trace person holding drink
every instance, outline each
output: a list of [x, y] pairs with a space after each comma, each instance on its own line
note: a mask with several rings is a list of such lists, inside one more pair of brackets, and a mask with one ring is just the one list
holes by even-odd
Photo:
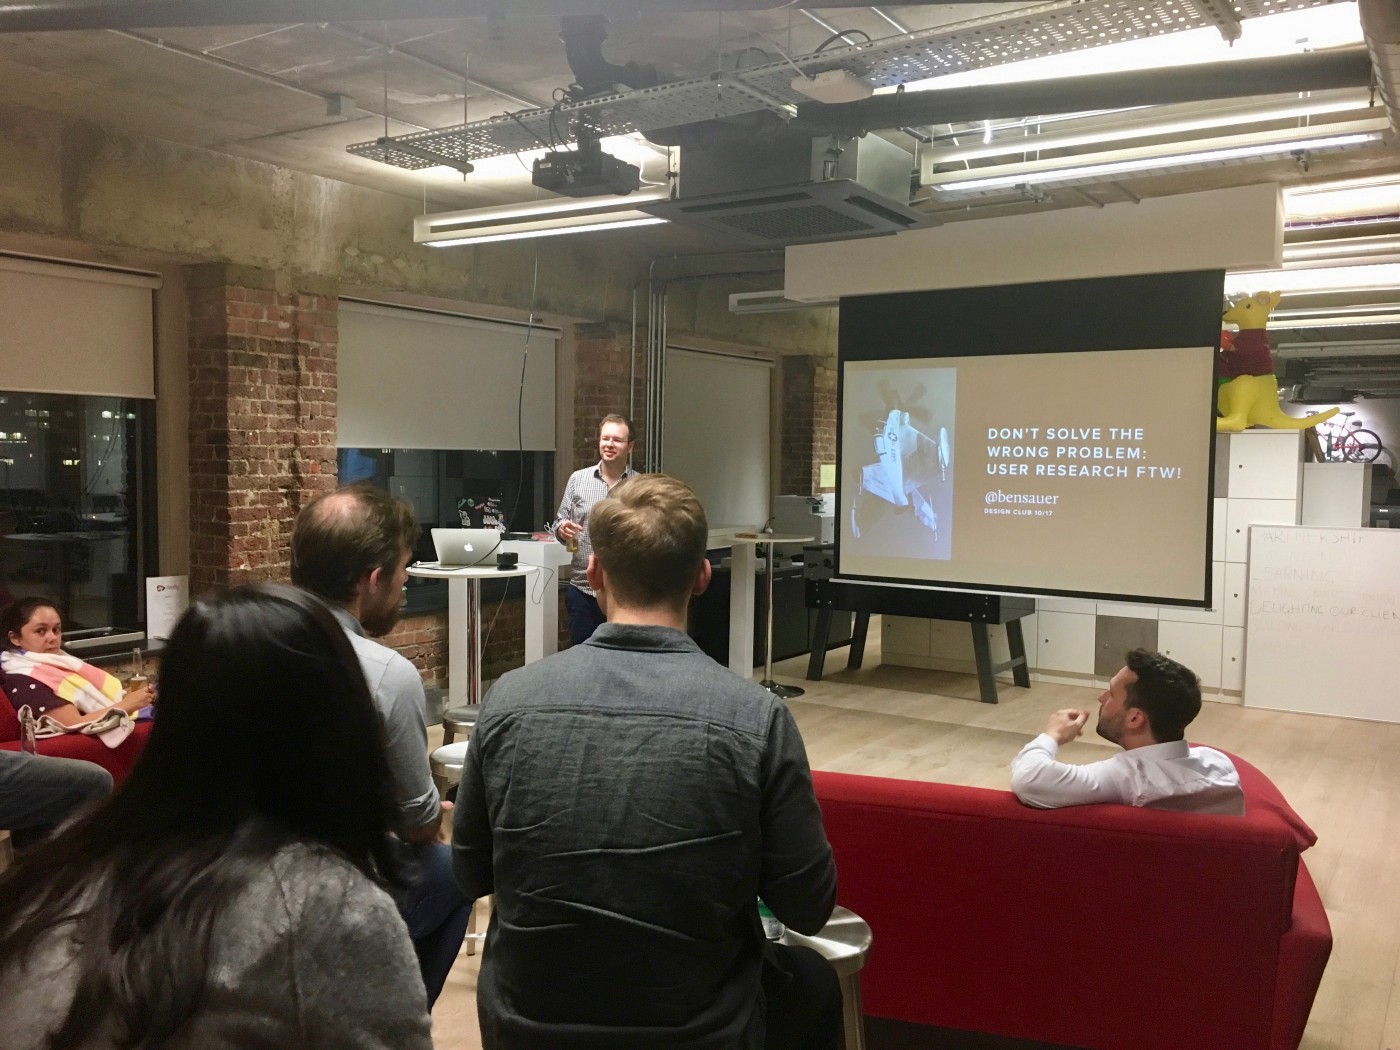
[[579, 645], [588, 639], [605, 618], [586, 576], [587, 567], [592, 548], [588, 533], [588, 519], [593, 507], [607, 496], [618, 482], [637, 473], [628, 463], [635, 444], [630, 420], [621, 414], [608, 414], [600, 422], [598, 442], [600, 460], [597, 464], [574, 472], [568, 480], [558, 511], [555, 535], [572, 555], [570, 585], [564, 594], [572, 645]]
[[96, 722], [103, 728], [95, 734], [109, 747], [117, 747], [132, 733], [132, 720], [154, 703], [153, 688], [143, 674], [124, 687], [115, 676], [62, 651], [62, 619], [50, 600], [33, 596], [13, 603], [0, 612], [0, 686], [18, 714], [25, 707], [45, 726], [40, 736], [80, 730]]

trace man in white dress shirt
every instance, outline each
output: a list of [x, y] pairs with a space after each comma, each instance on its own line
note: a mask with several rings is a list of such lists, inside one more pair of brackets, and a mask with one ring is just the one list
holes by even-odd
[[1125, 749], [1122, 753], [1103, 761], [1081, 765], [1058, 762], [1058, 748], [1080, 736], [1090, 712], [1066, 708], [1052, 714], [1044, 731], [1023, 749], [1012, 762], [1012, 790], [1023, 803], [1040, 809], [1099, 803], [1115, 803], [1158, 809], [1236, 815], [1244, 814], [1244, 800], [1237, 771], [1229, 757], [1211, 748], [1187, 746], [1184, 732], [1201, 708], [1199, 680], [1188, 668], [1158, 653], [1137, 648], [1128, 653], [1126, 663], [1099, 698], [1097, 734]]

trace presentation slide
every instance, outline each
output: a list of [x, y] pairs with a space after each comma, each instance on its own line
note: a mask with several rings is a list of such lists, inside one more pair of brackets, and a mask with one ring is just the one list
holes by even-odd
[[841, 577], [995, 590], [1095, 595], [1184, 604], [1207, 604], [1213, 424], [1213, 346], [843, 361], [839, 464], [838, 573]]

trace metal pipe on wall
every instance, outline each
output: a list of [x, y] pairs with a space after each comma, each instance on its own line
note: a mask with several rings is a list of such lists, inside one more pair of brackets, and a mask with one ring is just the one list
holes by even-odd
[[649, 284], [649, 295], [647, 345], [647, 396], [645, 405], [647, 445], [644, 463], [648, 472], [657, 472], [662, 469], [664, 414], [665, 373], [667, 336], [667, 310], [668, 290], [666, 282], [652, 280]]

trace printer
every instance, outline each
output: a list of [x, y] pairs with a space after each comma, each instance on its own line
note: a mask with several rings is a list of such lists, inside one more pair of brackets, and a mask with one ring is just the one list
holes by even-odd
[[775, 559], [789, 559], [801, 554], [804, 546], [834, 543], [835, 503], [834, 492], [814, 496], [782, 495], [774, 497], [772, 527], [775, 533], [799, 534], [814, 537], [807, 543], [775, 544]]

